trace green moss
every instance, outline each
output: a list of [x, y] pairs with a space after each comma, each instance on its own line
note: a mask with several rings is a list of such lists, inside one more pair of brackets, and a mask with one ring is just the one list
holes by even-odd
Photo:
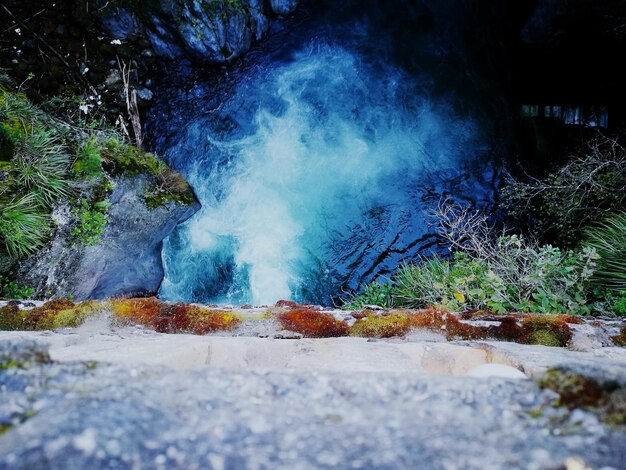
[[161, 206], [165, 206], [169, 203], [175, 203], [181, 205], [192, 205], [195, 201], [195, 197], [190, 187], [189, 190], [182, 193], [169, 193], [161, 191], [154, 192], [148, 189], [144, 195], [144, 199], [148, 208], [153, 209]]
[[19, 361], [17, 361], [13, 360], [8, 362], [0, 363], [0, 369], [5, 370], [13, 368], [23, 368], [25, 364]]
[[137, 174], [145, 172], [153, 176], [159, 174], [162, 167], [167, 165], [151, 154], [143, 151], [134, 146], [122, 142], [116, 138], [110, 138], [103, 143], [101, 149], [101, 156], [105, 163], [105, 167], [111, 174], [116, 175], [126, 174], [131, 176]]
[[380, 316], [371, 314], [353, 324], [350, 330], [350, 335], [353, 336], [379, 338], [386, 338], [405, 335], [411, 328], [412, 324], [411, 319], [406, 314], [396, 313], [392, 313], [385, 316]]
[[0, 331], [13, 331], [18, 330], [22, 327], [23, 323], [23, 314], [16, 305], [10, 304], [0, 308]]
[[571, 318], [566, 315], [531, 315], [524, 318], [521, 324], [523, 335], [520, 342], [530, 344], [534, 344], [557, 347], [565, 347], [571, 339], [572, 334], [567, 322]]
[[99, 243], [103, 235], [108, 218], [107, 211], [111, 204], [107, 201], [100, 201], [90, 206], [86, 200], [82, 198], [80, 208], [73, 210], [72, 213], [76, 218], [76, 224], [72, 229], [72, 237], [74, 241], [86, 246], [94, 246]]
[[74, 171], [77, 176], [84, 178], [94, 178], [103, 176], [102, 165], [101, 150], [96, 138], [92, 136], [86, 140], [80, 148], [78, 153], [78, 157], [74, 163]]
[[83, 324], [86, 320], [99, 312], [103, 309], [103, 305], [99, 302], [85, 302], [71, 308], [62, 310], [54, 314], [52, 322], [52, 328], [56, 329], [61, 328], [76, 328]]
[[11, 430], [13, 426], [10, 424], [0, 424], [0, 435], [2, 435], [6, 433], [10, 430]]
[[558, 337], [551, 331], [547, 330], [539, 330], [532, 333], [530, 337], [529, 344], [534, 345], [540, 345], [554, 347], [562, 347], [563, 345], [560, 341]]
[[557, 392], [560, 396], [557, 406], [564, 406], [571, 409], [582, 407], [590, 407], [602, 405], [605, 399], [605, 394], [601, 387], [594, 381], [586, 377], [557, 369], [549, 369], [539, 381], [540, 386]]

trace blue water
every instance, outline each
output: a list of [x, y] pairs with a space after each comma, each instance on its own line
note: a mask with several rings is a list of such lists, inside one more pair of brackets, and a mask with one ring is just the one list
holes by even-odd
[[435, 247], [427, 213], [446, 195], [484, 205], [492, 198], [494, 174], [491, 139], [479, 117], [455, 95], [454, 88], [436, 92], [435, 74], [430, 69], [411, 70], [380, 58], [384, 44], [379, 41], [375, 48], [363, 47], [372, 41], [364, 24], [352, 24], [348, 34], [304, 34], [271, 54], [262, 54], [236, 70], [224, 70], [219, 86], [196, 82], [168, 103], [171, 112], [170, 135], [160, 151], [189, 179], [203, 208], [165, 240], [163, 250], [165, 276], [160, 293], [163, 299], [188, 301], [269, 304], [283, 298], [329, 304], [346, 292], [380, 276], [383, 280], [398, 266]]

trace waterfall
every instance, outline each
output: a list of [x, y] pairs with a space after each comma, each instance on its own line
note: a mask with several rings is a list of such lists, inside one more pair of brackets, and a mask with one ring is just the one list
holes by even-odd
[[[176, 129], [161, 152], [189, 179], [203, 208], [165, 240], [163, 251], [165, 274], [160, 293], [164, 299], [202, 302], [268, 304], [284, 299], [330, 304], [344, 289], [355, 289], [379, 276], [384, 280], [396, 267], [434, 246], [427, 214], [443, 194], [486, 202], [492, 197], [493, 166], [488, 157], [491, 150], [480, 119], [451, 90], [435, 92], [437, 81], [432, 60], [423, 70], [408, 70], [391, 60], [381, 60], [381, 50], [389, 46], [378, 39], [374, 47], [363, 47], [372, 41], [365, 25], [350, 25], [349, 41], [335, 30], [330, 34], [305, 34], [286, 49], [266, 55], [222, 76], [223, 88], [199, 84], [183, 98], [170, 100], [167, 106], [178, 112], [168, 125]], [[210, 108], [201, 103], [212, 93], [216, 94]]]

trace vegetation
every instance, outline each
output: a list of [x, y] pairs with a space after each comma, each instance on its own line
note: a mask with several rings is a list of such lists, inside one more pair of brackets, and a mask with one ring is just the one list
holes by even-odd
[[0, 241], [11, 258], [18, 258], [32, 254], [44, 246], [48, 239], [50, 231], [50, 223], [49, 216], [38, 203], [34, 194], [26, 194], [0, 204]]
[[608, 213], [622, 210], [626, 203], [626, 151], [617, 137], [610, 137], [599, 133], [593, 138], [588, 140], [578, 154], [569, 158], [567, 162], [543, 178], [528, 177], [524, 179], [515, 180], [511, 178], [503, 189], [504, 205], [508, 214], [526, 231], [530, 232], [534, 237], [551, 241], [563, 246], [576, 246], [586, 228], [598, 222]]
[[127, 299], [118, 299], [111, 301], [113, 315], [121, 324], [137, 324], [145, 326], [162, 333], [188, 333], [201, 335], [217, 331], [225, 331], [234, 329], [241, 321], [236, 315], [231, 312], [218, 310], [212, 310], [187, 304], [180, 303], [172, 304], [163, 302], [153, 297], [151, 298]]
[[18, 144], [14, 154], [12, 172], [15, 184], [19, 190], [34, 196], [40, 206], [46, 208], [52, 206], [55, 201], [62, 197], [67, 197], [70, 193], [70, 184], [68, 171], [70, 159], [66, 149], [54, 131], [37, 127], [25, 134]]
[[30, 287], [21, 287], [17, 282], [0, 275], [0, 298], [9, 299], [14, 299], [19, 300], [28, 298], [32, 296], [34, 292], [34, 289]]
[[233, 312], [206, 309], [187, 304], [174, 304], [163, 302], [155, 298], [138, 298], [136, 299], [118, 299], [104, 302], [92, 301], [76, 304], [66, 299], [57, 299], [50, 301], [39, 307], [28, 310], [20, 310], [17, 305], [10, 304], [0, 308], [0, 330], [24, 330], [31, 331], [78, 327], [87, 319], [96, 315], [111, 312], [115, 321], [123, 325], [142, 325], [163, 333], [190, 333], [199, 335], [222, 330], [233, 330], [241, 321]]
[[297, 306], [289, 306], [279, 307], [284, 310], [274, 313], [279, 323], [283, 328], [300, 333], [305, 337], [316, 338], [343, 336], [348, 335], [369, 338], [388, 338], [405, 335], [415, 329], [429, 329], [445, 335], [449, 340], [458, 339], [464, 340], [493, 339], [512, 341], [524, 344], [536, 344], [555, 347], [562, 347], [567, 345], [572, 336], [569, 324], [581, 322], [578, 318], [570, 315], [518, 315], [490, 316], [489, 319], [499, 326], [478, 326], [462, 320], [481, 319], [483, 315], [479, 312], [460, 317], [445, 310], [433, 307], [417, 310], [400, 309], [379, 311], [365, 310], [352, 313], [356, 320], [351, 326], [344, 321], [339, 321], [329, 314]]
[[76, 119], [85, 114], [78, 110], [74, 97], [54, 99], [56, 116], [33, 105], [23, 94], [14, 91], [8, 79], [3, 74], [0, 78], [0, 272], [6, 278], [10, 276], [17, 261], [35, 254], [45, 246], [53, 234], [58, 233], [50, 215], [59, 206], [71, 212], [70, 226], [62, 232], [71, 234], [71, 240], [84, 245], [96, 245], [100, 240], [108, 219], [109, 202], [107, 198], [113, 188], [114, 178], [123, 175], [144, 174], [151, 180], [145, 196], [147, 207], [153, 208], [173, 202], [188, 205], [195, 201], [192, 190], [182, 177], [154, 156], [133, 146], [114, 129], [101, 126], [104, 121], [85, 123]]
[[437, 212], [440, 233], [454, 253], [451, 259], [445, 259], [437, 254], [429, 258], [423, 257], [415, 263], [401, 267], [388, 285], [373, 283], [366, 287], [363, 294], [355, 297], [346, 307], [350, 309], [358, 309], [379, 299], [384, 307], [397, 307], [420, 308], [436, 306], [455, 311], [485, 309], [495, 312], [574, 313], [589, 313], [587, 302], [588, 285], [595, 270], [598, 255], [591, 246], [578, 251], [563, 251], [550, 245], [540, 246], [519, 236], [499, 236], [483, 215], [467, 208], [445, 203], [441, 205]]
[[560, 395], [556, 405], [572, 409], [581, 408], [593, 412], [604, 422], [608, 424], [621, 426], [626, 425], [626, 392], [615, 381], [597, 380], [590, 376], [581, 375], [566, 368], [550, 368], [539, 381], [540, 386], [554, 391]]
[[92, 208], [85, 199], [82, 199], [79, 208], [73, 210], [72, 214], [76, 217], [77, 221], [76, 225], [72, 228], [72, 237], [79, 243], [88, 246], [94, 246], [98, 244], [104, 232], [107, 220], [107, 216], [106, 212], [111, 204], [107, 201], [101, 201], [94, 204]]
[[86, 139], [79, 149], [78, 155], [73, 168], [76, 175], [82, 178], [93, 178], [102, 177], [102, 164], [101, 149], [96, 137], [93, 135]]
[[[605, 290], [614, 296], [621, 297], [621, 301], [618, 300], [618, 305], [624, 304], [626, 297], [626, 213], [623, 212], [610, 217], [597, 226], [586, 230], [586, 244], [597, 252], [599, 256], [598, 267], [591, 280], [595, 286]], [[622, 305], [620, 308], [626, 307]]]

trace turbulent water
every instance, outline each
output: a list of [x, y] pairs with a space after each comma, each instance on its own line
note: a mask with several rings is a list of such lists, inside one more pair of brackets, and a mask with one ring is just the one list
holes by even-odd
[[186, 175], [203, 207], [164, 242], [163, 257], [166, 275], [161, 288], [161, 297], [173, 300], [265, 304], [288, 298], [327, 304], [343, 292], [388, 273], [434, 243], [429, 231], [427, 213], [445, 194], [482, 203], [491, 198], [493, 171], [488, 133], [465, 99], [458, 96], [453, 86], [438, 90], [435, 49], [432, 35], [421, 45], [425, 66], [421, 71], [418, 59], [409, 67], [391, 58], [396, 44], [373, 35], [372, 24], [361, 20], [330, 27], [300, 26], [279, 38], [282, 42], [271, 51], [256, 51], [244, 66], [223, 73], [220, 87], [199, 81], [183, 93], [173, 93], [168, 101], [170, 138], [159, 145], [172, 164]]

